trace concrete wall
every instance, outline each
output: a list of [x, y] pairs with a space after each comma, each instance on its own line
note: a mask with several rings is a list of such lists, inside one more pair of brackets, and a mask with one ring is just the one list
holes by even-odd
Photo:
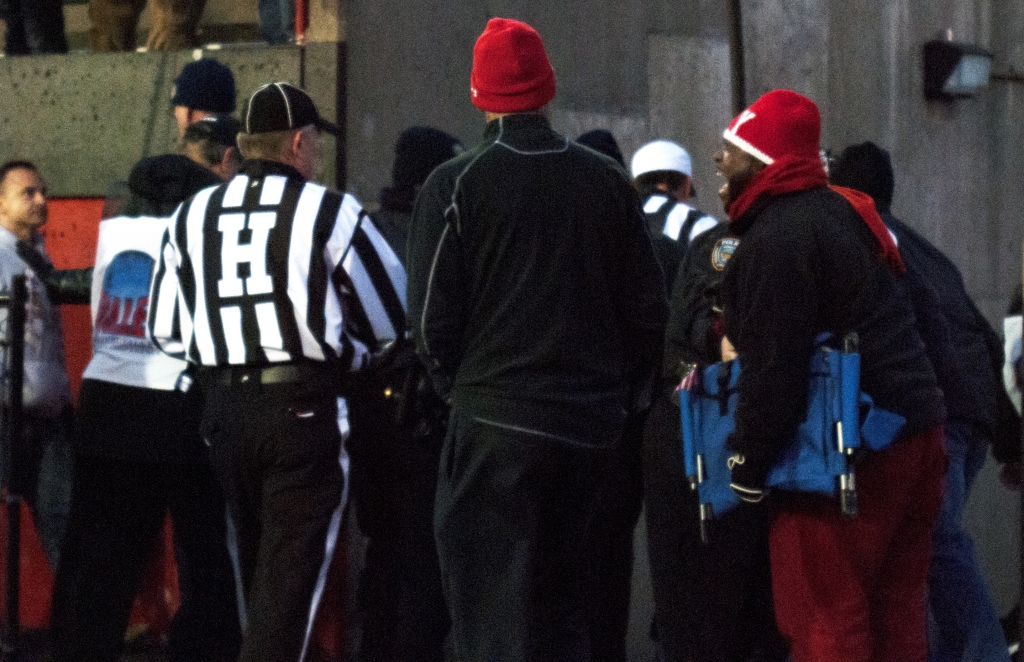
[[[328, 18], [313, 21], [312, 32], [347, 34], [347, 93], [339, 94], [338, 70], [346, 60], [346, 51], [335, 42], [298, 47], [237, 46], [207, 53], [229, 64], [237, 75], [240, 103], [257, 85], [279, 79], [304, 84], [325, 114], [347, 121], [347, 161], [334, 163], [332, 141], [325, 141], [326, 157], [317, 178], [329, 184], [347, 175], [347, 187], [371, 205], [389, 178], [394, 140], [405, 126], [429, 123], [473, 143], [483, 130], [482, 116], [469, 102], [468, 84], [473, 44], [490, 16], [509, 16], [532, 22], [544, 36], [560, 85], [550, 110], [554, 126], [571, 137], [599, 126], [614, 131], [627, 157], [645, 141], [663, 136], [685, 144], [693, 155], [702, 208], [722, 218], [711, 156], [731, 115], [725, 3], [715, 0], [584, 0], [570, 4], [537, 0], [425, 0], [417, 4], [391, 0], [314, 0], [311, 7]], [[923, 100], [921, 44], [950, 28], [956, 39], [986, 46], [996, 54], [995, 69], [1024, 71], [1024, 3], [980, 0], [742, 0], [748, 101], [772, 87], [788, 86], [814, 98], [824, 114], [823, 145], [836, 149], [870, 138], [892, 151], [897, 172], [895, 212], [949, 254], [962, 270], [969, 290], [991, 321], [996, 322], [1020, 273], [1024, 188], [1018, 183], [1024, 167], [1024, 85], [995, 81], [979, 98], [947, 104]], [[83, 55], [0, 59], [0, 157], [37, 160], [56, 195], [101, 195], [141, 157], [173, 150], [174, 130], [169, 108], [171, 81], [194, 53]], [[968, 515], [1003, 608], [1015, 597], [1017, 580], [1016, 499], [997, 485], [990, 465], [980, 479]]]
[[[49, 182], [54, 195], [102, 196], [113, 181], [126, 178], [132, 165], [141, 157], [173, 151], [177, 134], [169, 103], [175, 75], [199, 53], [184, 51], [168, 53], [83, 54], [0, 59], [0, 144], [0, 159], [25, 158], [36, 161]], [[235, 74], [239, 112], [249, 94], [263, 83], [282, 80], [301, 85], [304, 74], [307, 89], [326, 118], [336, 118], [339, 98], [337, 85], [338, 43], [322, 43], [302, 48], [253, 46], [229, 48], [202, 53], [228, 65]], [[334, 139], [324, 139], [322, 164], [317, 179], [334, 184], [336, 168]]]

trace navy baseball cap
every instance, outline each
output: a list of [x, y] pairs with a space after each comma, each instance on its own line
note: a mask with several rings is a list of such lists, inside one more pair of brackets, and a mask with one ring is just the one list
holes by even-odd
[[339, 134], [339, 127], [323, 119], [309, 95], [301, 89], [284, 82], [277, 82], [262, 86], [253, 93], [248, 102], [244, 115], [244, 131], [249, 134], [255, 134], [298, 129], [312, 125], [335, 136]]
[[172, 105], [214, 113], [233, 113], [236, 106], [236, 91], [234, 78], [229, 68], [214, 59], [202, 58], [186, 65], [175, 80], [171, 98]]

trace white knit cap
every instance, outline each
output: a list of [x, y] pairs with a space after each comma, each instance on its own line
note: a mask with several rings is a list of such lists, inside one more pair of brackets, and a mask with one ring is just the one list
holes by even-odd
[[641, 147], [634, 155], [631, 162], [631, 172], [634, 179], [645, 173], [660, 171], [675, 171], [692, 178], [692, 168], [691, 157], [685, 149], [676, 143], [665, 140], [656, 140]]

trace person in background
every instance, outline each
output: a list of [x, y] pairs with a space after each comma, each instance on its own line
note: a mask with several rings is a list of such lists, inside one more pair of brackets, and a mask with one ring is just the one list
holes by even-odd
[[779, 631], [791, 642], [793, 662], [832, 662], [836, 660], [923, 661], [927, 656], [925, 592], [933, 527], [940, 511], [945, 460], [941, 427], [945, 416], [942, 393], [918, 332], [902, 275], [906, 268], [892, 238], [867, 195], [848, 189], [831, 190], [819, 153], [821, 118], [815, 102], [790, 90], [774, 90], [765, 94], [730, 122], [715, 161], [726, 183], [722, 191], [732, 228], [741, 240], [725, 268], [721, 288], [724, 332], [742, 361], [734, 432], [728, 436], [730, 486], [741, 500], [757, 504], [767, 497], [766, 477], [806, 416], [810, 360], [819, 334], [826, 332], [839, 339], [857, 333], [860, 359], [860, 387], [880, 407], [906, 419], [899, 437], [883, 450], [863, 455], [857, 465], [856, 487], [859, 509], [855, 518], [842, 514], [837, 500], [801, 492], [772, 492], [773, 512], [769, 535], [773, 598]]
[[626, 166], [622, 152], [614, 136], [610, 131], [603, 129], [595, 129], [581, 134], [576, 140], [577, 143], [588, 147], [613, 159], [625, 170]]
[[212, 115], [233, 113], [236, 106], [236, 89], [233, 74], [227, 66], [211, 58], [201, 58], [184, 66], [175, 81], [171, 101], [179, 136], [182, 136], [187, 128], [199, 120]]
[[708, 525], [706, 540], [702, 539], [697, 492], [691, 489], [683, 465], [678, 385], [690, 370], [733, 358], [724, 354], [720, 292], [721, 282], [730, 258], [740, 243], [729, 223], [721, 223], [700, 234], [691, 243], [672, 286], [662, 374], [662, 386], [646, 424], [643, 455], [644, 499], [655, 614], [656, 637], [665, 662], [700, 660], [704, 662], [778, 662], [787, 658], [788, 647], [776, 627], [772, 599], [768, 547], [769, 504], [742, 503]]
[[271, 45], [277, 45], [291, 43], [295, 38], [295, 21], [296, 15], [295, 0], [258, 0], [259, 31], [261, 38]]
[[397, 255], [405, 261], [410, 222], [416, 196], [429, 174], [439, 165], [463, 152], [465, 148], [457, 138], [439, 129], [423, 126], [412, 126], [402, 131], [395, 143], [391, 185], [382, 189], [380, 193], [380, 209], [372, 214], [374, 223]]
[[149, 8], [151, 24], [145, 46], [148, 51], [165, 51], [195, 48], [199, 46], [198, 26], [207, 0], [89, 0], [90, 36], [90, 45], [93, 52], [135, 51], [137, 41], [136, 31], [139, 19], [144, 9]]
[[8, 56], [39, 54], [60, 54], [68, 52], [68, 44], [65, 33], [65, 25], [62, 0], [0, 0], [0, 17], [6, 24], [4, 54]]
[[[185, 65], [174, 81], [171, 103], [179, 140], [183, 137], [186, 129], [202, 119], [217, 115], [228, 115], [234, 112], [236, 104], [236, 89], [233, 74], [228, 67], [211, 58], [202, 58]], [[124, 212], [123, 206], [131, 196], [130, 187], [123, 181], [117, 181], [108, 190], [103, 209], [103, 219], [133, 212]], [[147, 192], [142, 198], [155, 196], [159, 199], [167, 198], [179, 202], [183, 199], [176, 190]], [[151, 165], [159, 165], [163, 161], [152, 161]], [[232, 150], [233, 158], [237, 158], [237, 151]], [[140, 180], [140, 184], [145, 185], [145, 180]], [[185, 158], [184, 154], [175, 156]], [[194, 148], [197, 143], [191, 143]]]
[[690, 202], [695, 193], [692, 178], [692, 162], [689, 154], [682, 146], [667, 140], [656, 140], [641, 147], [634, 155], [631, 161], [631, 169], [634, 185], [640, 193], [648, 226], [668, 288], [674, 283], [677, 270], [691, 242], [702, 233], [718, 224], [717, 220], [692, 206]]
[[995, 604], [975, 551], [973, 540], [961, 521], [970, 492], [991, 447], [997, 461], [1004, 465], [1020, 461], [1020, 420], [1002, 385], [1004, 356], [1002, 342], [967, 293], [960, 271], [942, 252], [891, 213], [895, 178], [889, 153], [869, 141], [846, 147], [830, 166], [830, 182], [871, 195], [884, 223], [895, 237], [904, 262], [918, 329], [937, 373], [946, 402], [945, 445], [948, 460], [942, 509], [932, 537], [931, 562], [928, 575], [928, 602], [933, 626], [929, 628], [930, 659], [935, 662], [968, 659], [980, 662], [1008, 662], [1009, 656]]
[[[432, 391], [425, 371], [416, 358], [412, 344], [402, 340], [390, 368], [371, 371], [349, 397], [351, 433], [346, 445], [351, 457], [352, 500], [359, 528], [369, 540], [356, 594], [360, 635], [357, 657], [361, 662], [440, 662], [443, 658], [443, 643], [451, 625], [442, 591], [440, 570], [433, 532], [434, 504], [440, 453], [449, 411], [447, 405]], [[381, 209], [371, 214], [373, 223], [404, 263], [412, 209], [417, 192], [435, 167], [464, 151], [458, 139], [433, 127], [413, 126], [402, 131], [396, 143], [391, 186], [381, 190]]]
[[[24, 355], [23, 415], [24, 435], [12, 447], [14, 474], [8, 476], [13, 493], [22, 496], [30, 507], [34, 524], [51, 569], [58, 572], [60, 565], [60, 552], [67, 522], [72, 480], [72, 453], [70, 435], [72, 413], [69, 382], [65, 369], [63, 332], [57, 304], [65, 302], [51, 297], [44, 282], [32, 267], [17, 254], [17, 242], [30, 242], [40, 254], [45, 252], [39, 230], [47, 221], [47, 185], [35, 165], [28, 161], [16, 160], [0, 165], [0, 291], [11, 292], [13, 276], [25, 273], [27, 277], [28, 295]], [[10, 472], [13, 466], [6, 466], [3, 471]], [[5, 320], [8, 313], [5, 308], [2, 314]]]
[[370, 368], [403, 333], [405, 274], [400, 263], [353, 196], [335, 194], [309, 180], [317, 164], [321, 130], [337, 134], [337, 126], [323, 120], [307, 93], [283, 81], [262, 86], [250, 97], [238, 143], [244, 159], [239, 175], [221, 186], [204, 189], [179, 207], [166, 234], [151, 292], [148, 326], [154, 342], [166, 352], [191, 363], [206, 397], [199, 430], [208, 447], [214, 471], [225, 493], [237, 542], [240, 592], [244, 599], [245, 627], [239, 659], [243, 662], [301, 660], [306, 655], [347, 499], [347, 457], [343, 445], [350, 429], [345, 398], [347, 374]]
[[493, 17], [474, 46], [470, 99], [487, 121], [482, 143], [435, 169], [421, 190], [414, 209], [409, 245], [409, 318], [415, 343], [439, 393], [453, 408], [441, 456], [434, 522], [445, 596], [452, 619], [451, 640], [457, 660], [584, 662], [589, 652], [585, 602], [589, 558], [584, 541], [614, 447], [620, 442], [628, 413], [646, 408], [666, 312], [664, 288], [637, 197], [620, 167], [611, 160], [552, 131], [544, 109], [555, 95], [555, 76], [539, 34], [525, 22]]
[[[590, 560], [587, 604], [591, 657], [594, 662], [625, 662], [630, 601], [632, 584], [634, 531], [638, 522], [643, 501], [643, 487], [641, 465], [642, 431], [647, 414], [645, 410], [633, 413], [627, 418], [622, 438], [609, 463], [595, 507], [595, 512], [585, 545]], [[614, 136], [607, 130], [597, 129], [581, 134], [576, 141], [614, 160], [625, 171], [623, 156]]]

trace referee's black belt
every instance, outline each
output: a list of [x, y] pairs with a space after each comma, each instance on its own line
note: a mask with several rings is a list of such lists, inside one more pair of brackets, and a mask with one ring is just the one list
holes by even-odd
[[327, 365], [314, 362], [290, 363], [266, 366], [231, 366], [205, 369], [201, 371], [200, 379], [209, 385], [223, 386], [265, 384], [282, 384], [312, 381], [320, 381], [326, 383], [337, 381], [337, 377]]

